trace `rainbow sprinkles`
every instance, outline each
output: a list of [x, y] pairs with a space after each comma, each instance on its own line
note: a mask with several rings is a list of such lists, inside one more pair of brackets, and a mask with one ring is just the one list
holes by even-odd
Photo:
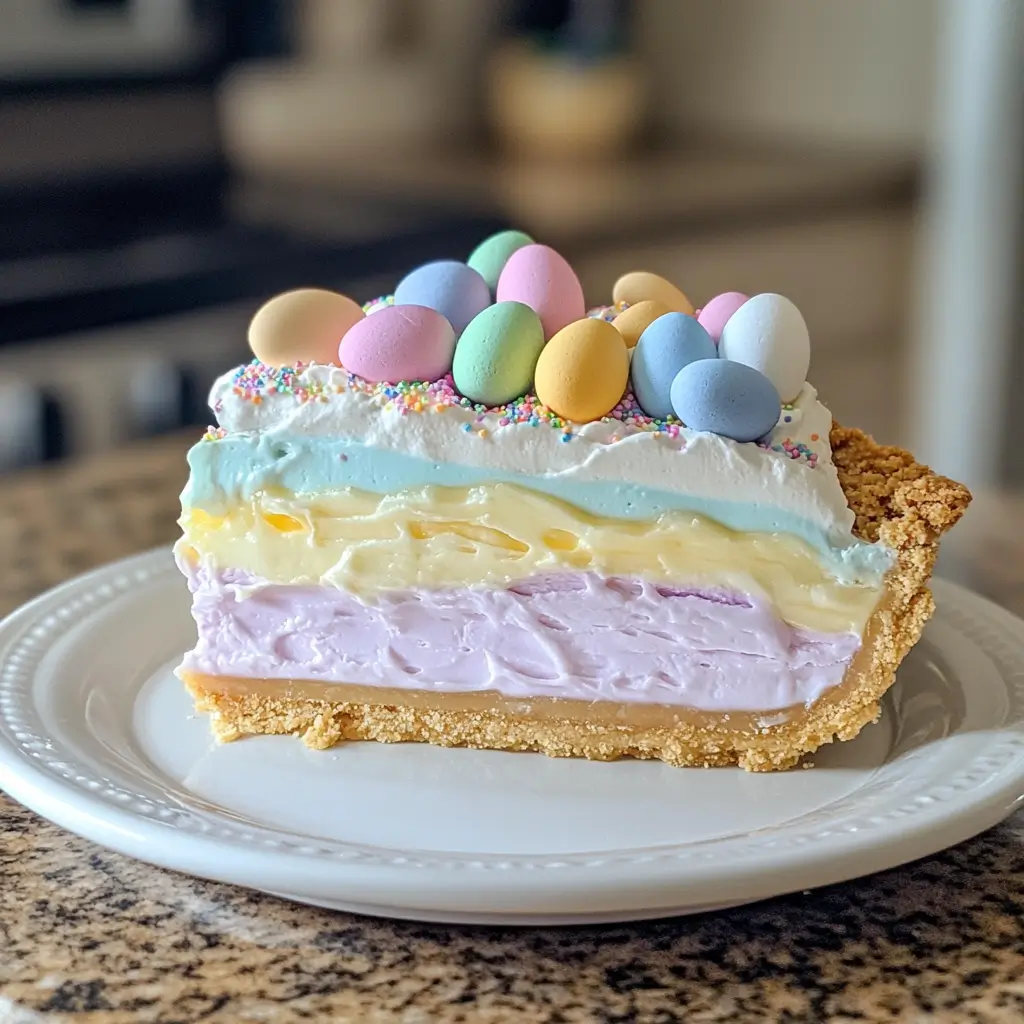
[[[349, 373], [343, 382], [326, 383], [321, 379], [304, 375], [305, 366], [275, 368], [255, 361], [237, 368], [233, 380], [233, 392], [242, 400], [258, 404], [271, 395], [291, 395], [297, 403], [330, 402], [332, 396], [348, 390], [368, 395], [384, 410], [398, 410], [402, 414], [441, 413], [454, 409], [472, 412], [477, 423], [487, 423], [488, 431], [522, 423], [569, 432], [574, 425], [539, 402], [535, 394], [529, 393], [501, 406], [489, 407], [472, 401], [457, 392], [451, 373], [438, 380], [429, 382], [405, 381], [394, 383], [381, 382], [371, 383]], [[630, 392], [626, 392], [618, 404], [601, 420], [620, 424], [624, 433], [643, 431], [663, 433], [671, 437], [679, 437], [681, 424], [674, 416], [662, 419], [646, 416]]]
[[[462, 431], [487, 439], [495, 431], [513, 425], [544, 426], [559, 431], [563, 442], [571, 442], [579, 425], [565, 420], [538, 401], [536, 395], [529, 393], [505, 405], [492, 408], [471, 401], [456, 390], [451, 374], [432, 382], [403, 381], [393, 384], [382, 382], [371, 383], [351, 374], [330, 383], [305, 373], [309, 367], [300, 363], [294, 367], [272, 367], [255, 360], [239, 367], [232, 376], [232, 392], [238, 399], [259, 405], [272, 396], [289, 396], [300, 405], [309, 402], [329, 403], [334, 396], [348, 390], [369, 396], [380, 409], [401, 414], [442, 413], [454, 409], [473, 418], [462, 423]], [[599, 421], [619, 428], [606, 441], [612, 444], [638, 431], [661, 434], [686, 446], [683, 425], [677, 417], [656, 418], [648, 416], [639, 405], [631, 391], [627, 390], [615, 407]], [[762, 448], [786, 455], [813, 468], [818, 465], [819, 453], [802, 441], [781, 435], [757, 442]], [[782, 429], [793, 420], [794, 404], [783, 405]], [[810, 441], [819, 442], [820, 436], [812, 433]], [[217, 439], [212, 428], [206, 439]]]
[[899, 574], [906, 549], [861, 533], [831, 447], [838, 430], [809, 382], [810, 334], [796, 306], [780, 295], [725, 292], [696, 307], [675, 284], [643, 270], [619, 278], [608, 305], [589, 308], [572, 267], [558, 253], [517, 231], [487, 238], [465, 261], [443, 260], [415, 268], [389, 294], [362, 305], [339, 293], [307, 288], [274, 297], [257, 312], [248, 331], [254, 360], [220, 377], [210, 395], [217, 422], [192, 449], [176, 556], [192, 591], [198, 638], [178, 672], [222, 740], [246, 734], [292, 733], [318, 748], [346, 739], [426, 742], [593, 758], [648, 757], [679, 765], [739, 764], [758, 771], [786, 767], [834, 737], [848, 738], [873, 717], [902, 653], [893, 637], [908, 636], [924, 622], [916, 604], [911, 628], [900, 625], [917, 592]]

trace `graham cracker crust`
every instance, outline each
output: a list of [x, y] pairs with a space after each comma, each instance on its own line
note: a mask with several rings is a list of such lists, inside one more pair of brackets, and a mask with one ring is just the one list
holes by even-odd
[[[894, 681], [897, 667], [918, 639], [935, 606], [928, 585], [941, 535], [959, 520], [972, 497], [965, 487], [933, 473], [900, 448], [881, 446], [863, 432], [833, 424], [830, 438], [839, 479], [856, 520], [855, 534], [866, 541], [882, 541], [897, 557], [885, 580], [885, 596], [867, 624], [863, 643], [842, 684], [810, 706], [762, 716], [687, 714], [668, 708], [661, 724], [649, 715], [625, 724], [611, 724], [606, 717], [593, 721], [558, 708], [546, 708], [543, 714], [498, 698], [454, 708], [450, 702], [407, 701], [401, 705], [361, 700], [337, 701], [285, 695], [269, 681], [254, 681], [250, 692], [217, 677], [180, 673], [201, 711], [211, 712], [214, 734], [224, 742], [249, 734], [289, 734], [299, 736], [312, 748], [325, 749], [341, 741], [425, 742], [437, 745], [540, 752], [548, 755], [606, 760], [628, 757], [661, 760], [676, 766], [720, 766], [736, 764], [752, 772], [792, 768], [805, 755], [836, 739], [849, 740], [880, 715], [880, 699]], [[289, 681], [299, 690], [305, 683]]]

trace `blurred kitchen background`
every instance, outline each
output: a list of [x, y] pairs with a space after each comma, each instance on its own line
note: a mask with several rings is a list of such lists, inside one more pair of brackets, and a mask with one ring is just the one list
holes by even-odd
[[244, 328], [262, 298], [291, 287], [320, 284], [366, 299], [387, 291], [405, 270], [430, 258], [465, 257], [479, 239], [502, 226], [517, 226], [562, 252], [577, 269], [591, 305], [605, 301], [617, 276], [631, 269], [652, 269], [680, 285], [697, 304], [724, 290], [781, 291], [800, 305], [813, 333], [812, 380], [839, 420], [863, 426], [884, 441], [910, 444], [937, 468], [981, 487], [1024, 482], [1024, 460], [1014, 430], [1024, 372], [1021, 234], [1024, 151], [1024, 0], [0, 0], [0, 473], [22, 465], [98, 452], [144, 436], [209, 422], [204, 397], [214, 376], [247, 356]]

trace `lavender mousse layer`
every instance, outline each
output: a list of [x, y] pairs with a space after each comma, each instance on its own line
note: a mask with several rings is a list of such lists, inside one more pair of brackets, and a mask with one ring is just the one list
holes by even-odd
[[811, 703], [840, 682], [861, 642], [858, 635], [817, 633], [788, 626], [763, 602], [745, 595], [670, 587], [638, 580], [581, 573], [538, 576], [503, 589], [415, 590], [383, 594], [372, 605], [334, 587], [273, 585], [233, 569], [218, 573], [183, 563], [193, 595], [199, 643], [186, 657], [182, 669], [200, 674], [347, 683], [446, 693], [496, 691], [512, 699], [538, 697], [679, 705], [706, 711], [764, 711]]

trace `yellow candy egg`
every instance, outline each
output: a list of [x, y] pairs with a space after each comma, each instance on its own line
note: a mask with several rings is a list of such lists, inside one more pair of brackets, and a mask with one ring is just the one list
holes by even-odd
[[612, 324], [600, 319], [586, 318], [569, 324], [556, 333], [542, 350], [535, 368], [535, 387], [538, 399], [562, 418], [578, 422], [587, 422], [598, 419], [610, 412], [620, 400], [626, 388], [629, 366], [628, 351], [619, 333]]
[[629, 306], [612, 321], [613, 326], [618, 330], [628, 348], [634, 348], [643, 332], [656, 318], [673, 311], [660, 301], [648, 299]]
[[613, 289], [613, 301], [617, 304], [621, 302], [631, 305], [647, 300], [659, 301], [670, 311], [693, 315], [694, 307], [686, 295], [663, 277], [647, 271], [635, 271], [626, 274], [619, 278]]
[[323, 289], [303, 288], [279, 294], [268, 301], [257, 311], [249, 326], [248, 339], [252, 353], [262, 362], [272, 367], [293, 366], [298, 362], [306, 363], [339, 364], [338, 350], [341, 339], [351, 327], [364, 318], [361, 306], [352, 299], [342, 294]]

